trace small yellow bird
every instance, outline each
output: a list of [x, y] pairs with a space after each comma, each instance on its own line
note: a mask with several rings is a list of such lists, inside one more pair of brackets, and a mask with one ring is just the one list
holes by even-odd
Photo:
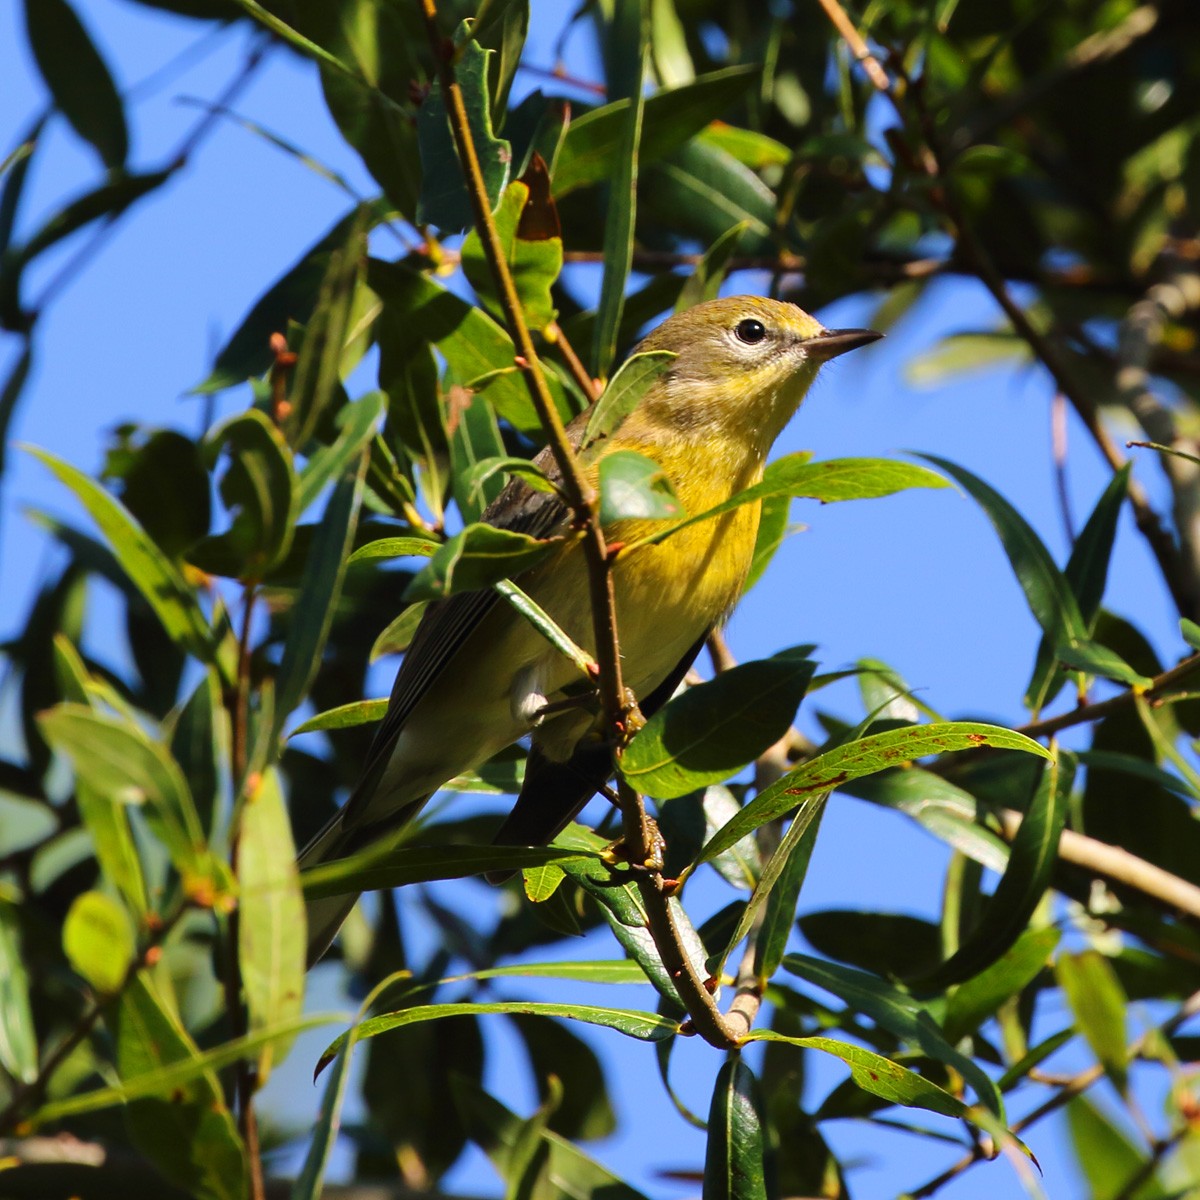
[[[521, 794], [496, 839], [501, 844], [534, 845], [551, 841], [611, 775], [613, 756], [602, 739], [587, 736], [598, 721], [597, 704], [555, 705], [578, 690], [579, 670], [491, 589], [454, 595], [429, 606], [399, 669], [387, 712], [370, 749], [362, 778], [348, 801], [301, 854], [301, 867], [351, 854], [393, 838], [441, 786], [529, 734], [532, 744]], [[589, 463], [594, 484], [598, 458], [617, 450], [634, 450], [654, 460], [668, 476], [687, 514], [700, 514], [759, 481], [771, 446], [797, 409], [822, 363], [882, 336], [863, 329], [830, 330], [795, 305], [750, 295], [705, 302], [667, 319], [642, 342], [638, 351], [667, 350], [678, 355]], [[709, 631], [732, 611], [749, 571], [759, 522], [759, 503], [749, 503], [718, 517], [693, 524], [660, 544], [635, 547], [616, 556], [613, 577], [624, 680], [647, 715], [665, 703], [688, 670]], [[594, 651], [586, 562], [578, 537], [565, 537], [562, 549], [516, 581], [578, 645]], [[514, 479], [483, 514], [484, 522], [543, 538], [569, 533], [569, 514], [559, 498]], [[356, 899], [342, 895], [308, 902], [309, 964], [325, 953]], [[605, 530], [610, 541], [632, 543], [658, 523], [622, 519]], [[579, 447], [589, 413], [583, 413], [566, 428], [573, 446]], [[562, 478], [548, 448], [534, 460], [551, 479]]]

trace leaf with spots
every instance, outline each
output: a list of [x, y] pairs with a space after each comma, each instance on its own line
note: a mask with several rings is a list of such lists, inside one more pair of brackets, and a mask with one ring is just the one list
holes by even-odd
[[1015, 731], [983, 723], [965, 722], [944, 722], [885, 731], [832, 749], [793, 770], [761, 793], [707, 843], [688, 873], [717, 855], [760, 826], [787, 814], [811, 794], [832, 791], [849, 781], [928, 756], [957, 751], [988, 748], [1020, 750], [1049, 759], [1049, 752], [1035, 741]]

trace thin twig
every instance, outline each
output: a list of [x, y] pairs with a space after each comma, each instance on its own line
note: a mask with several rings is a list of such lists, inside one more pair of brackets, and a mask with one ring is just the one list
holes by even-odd
[[817, 0], [851, 52], [863, 67], [873, 86], [881, 92], [889, 92], [890, 82], [884, 69], [837, 0]]
[[1153, 678], [1149, 687], [1139, 689], [1131, 688], [1104, 701], [1083, 705], [1066, 713], [1016, 727], [1016, 731], [1035, 739], [1050, 736], [1066, 728], [1101, 719], [1134, 703], [1139, 694], [1152, 703], [1167, 703], [1176, 698], [1170, 690], [1200, 668], [1200, 654], [1193, 654], [1172, 668]]
[[589, 373], [574, 349], [565, 332], [557, 322], [553, 322], [546, 332], [547, 340], [552, 344], [557, 345], [574, 379], [589, 402], [593, 402], [599, 398], [601, 389], [598, 383]]
[[[1102, 423], [1096, 402], [1078, 382], [1053, 341], [1035, 325], [1009, 292], [1006, 280], [979, 239], [954, 196], [939, 148], [935, 120], [924, 104], [920, 87], [907, 87], [922, 128], [925, 144], [913, 155], [910, 165], [926, 174], [939, 185], [930, 189], [929, 197], [947, 220], [961, 256], [973, 267], [976, 277], [985, 285], [1013, 327], [1050, 374], [1057, 388], [1070, 402], [1113, 471], [1122, 470], [1127, 460]], [[1126, 494], [1137, 526], [1153, 552], [1180, 615], [1194, 618], [1200, 611], [1200, 592], [1176, 543], [1139, 482], [1131, 479]], [[906, 116], [894, 92], [886, 90], [900, 117]]]
[[[40, 313], [57, 295], [99, 252], [112, 234], [119, 221], [132, 209], [132, 204], [106, 217], [92, 235], [63, 265], [45, 286], [30, 309], [35, 314]], [[214, 126], [215, 118], [209, 113], [198, 121], [184, 138], [168, 162], [167, 170], [174, 174], [184, 167]], [[215, 103], [219, 105], [229, 105], [250, 81], [263, 60], [270, 43], [264, 38], [252, 48], [240, 70]]]
[[[450, 127], [465, 179], [475, 223], [517, 353], [516, 359], [562, 476], [564, 492], [582, 532], [587, 565], [598, 667], [598, 682], [607, 726], [619, 739], [629, 729], [629, 718], [637, 709], [629, 702], [622, 681], [613, 587], [607, 545], [600, 525], [596, 492], [582, 472], [549, 391], [495, 227], [461, 91], [454, 74], [454, 45], [443, 38], [438, 28], [436, 0], [419, 1], [438, 72]], [[636, 791], [619, 781], [625, 853], [638, 870], [639, 886], [653, 939], [698, 1033], [715, 1045], [728, 1049], [737, 1041], [689, 958], [670, 909], [661, 870], [659, 838]]]

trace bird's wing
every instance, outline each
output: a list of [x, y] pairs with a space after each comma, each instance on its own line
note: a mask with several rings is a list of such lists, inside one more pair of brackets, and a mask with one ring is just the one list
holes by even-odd
[[[490, 588], [457, 594], [429, 604], [397, 673], [386, 714], [375, 735], [365, 761], [362, 776], [343, 812], [343, 824], [354, 823], [370, 800], [407, 720], [442, 671], [500, 598], [496, 590]], [[536, 490], [515, 477], [486, 509], [480, 520], [496, 527], [544, 539], [564, 530], [570, 514], [558, 495]], [[557, 485], [562, 476], [548, 447], [538, 454], [533, 462]], [[586, 412], [567, 425], [568, 440], [577, 448], [586, 423]]]
[[[567, 761], [554, 762], [542, 754], [535, 744], [529, 755], [523, 785], [517, 801], [493, 840], [500, 845], [547, 845], [577, 814], [613, 773], [612, 747], [583, 738]], [[639, 705], [647, 718], [666, 704], [686, 675], [707, 638], [707, 632], [688, 651], [662, 682]], [[502, 882], [508, 875], [497, 872], [492, 882]]]

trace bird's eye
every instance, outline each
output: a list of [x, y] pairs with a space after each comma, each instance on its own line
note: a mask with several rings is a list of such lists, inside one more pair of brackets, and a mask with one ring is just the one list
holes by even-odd
[[756, 319], [744, 319], [738, 323], [735, 329], [735, 334], [740, 341], [749, 345], [756, 345], [765, 339], [767, 332], [764, 325]]

